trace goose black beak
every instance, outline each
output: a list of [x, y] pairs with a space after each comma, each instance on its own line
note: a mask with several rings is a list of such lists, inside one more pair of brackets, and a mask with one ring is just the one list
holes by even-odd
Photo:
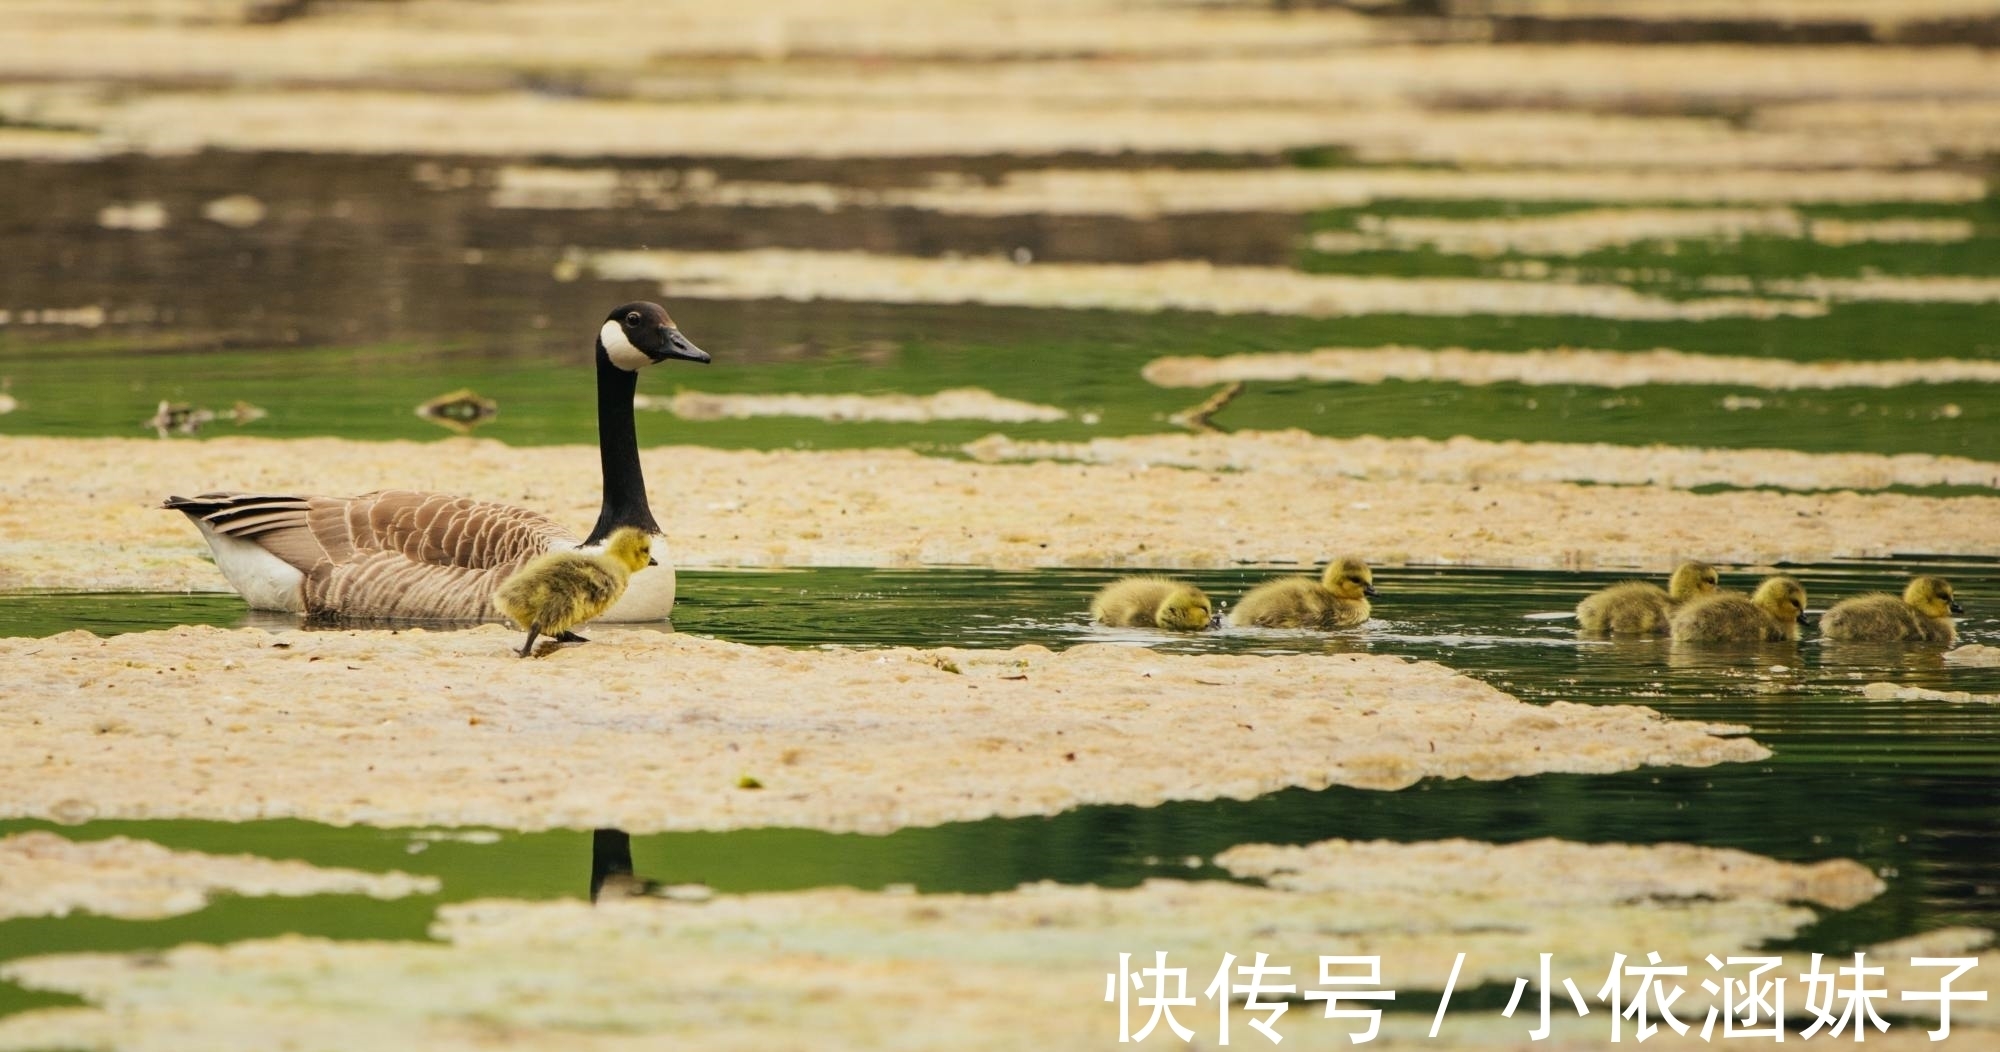
[[1363, 587], [1365, 597], [1374, 598], [1379, 594], [1376, 589], [1372, 584], [1368, 584]]
[[674, 359], [706, 364], [711, 362], [711, 356], [688, 340], [677, 328], [667, 327], [664, 332], [664, 343], [661, 350], [653, 354], [656, 361]]
[[1948, 610], [1953, 614], [1964, 614], [1964, 607], [1958, 602], [1953, 600], [1948, 603]]

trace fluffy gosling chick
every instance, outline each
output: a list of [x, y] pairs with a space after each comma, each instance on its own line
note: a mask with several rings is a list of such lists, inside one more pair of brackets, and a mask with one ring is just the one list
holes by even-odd
[[1370, 568], [1359, 558], [1345, 557], [1330, 563], [1319, 580], [1302, 576], [1279, 578], [1259, 585], [1244, 596], [1228, 614], [1230, 625], [1288, 628], [1335, 629], [1353, 627], [1368, 621], [1372, 607], [1368, 599], [1377, 595]]
[[623, 527], [610, 534], [601, 555], [572, 549], [539, 555], [501, 584], [492, 601], [498, 610], [528, 632], [519, 654], [528, 658], [539, 634], [546, 634], [560, 642], [587, 642], [569, 629], [603, 615], [625, 591], [631, 574], [654, 564], [650, 554], [650, 536], [636, 527]]
[[1698, 596], [1712, 593], [1717, 590], [1718, 576], [1714, 567], [1702, 562], [1689, 561], [1681, 563], [1671, 576], [1668, 589], [1664, 590], [1649, 582], [1631, 581], [1616, 584], [1586, 597], [1575, 609], [1582, 632], [1597, 635], [1657, 635], [1667, 633], [1674, 608]]
[[1695, 642], [1771, 642], [1794, 641], [1799, 638], [1799, 626], [1805, 623], [1806, 592], [1797, 581], [1789, 577], [1776, 576], [1764, 580], [1753, 595], [1747, 597], [1736, 592], [1723, 592], [1699, 597], [1681, 606], [1673, 615], [1670, 626], [1673, 639]]
[[1176, 631], [1200, 631], [1209, 628], [1213, 616], [1211, 600], [1203, 591], [1183, 582], [1161, 577], [1131, 576], [1109, 583], [1096, 594], [1089, 607], [1093, 619], [1106, 625], [1124, 627], [1153, 627]]
[[1949, 582], [1939, 577], [1918, 576], [1911, 579], [1901, 597], [1886, 593], [1873, 593], [1844, 600], [1836, 604], [1823, 615], [1820, 623], [1822, 635], [1829, 640], [1854, 641], [1913, 641], [1951, 643], [1956, 640], [1956, 628], [1948, 615], [1964, 613]]

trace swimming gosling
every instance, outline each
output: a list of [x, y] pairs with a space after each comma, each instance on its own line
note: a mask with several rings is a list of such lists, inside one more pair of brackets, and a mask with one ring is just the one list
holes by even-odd
[[1820, 619], [1821, 632], [1825, 639], [1844, 641], [1913, 641], [1951, 643], [1956, 640], [1956, 629], [1949, 615], [1963, 613], [1963, 608], [1956, 600], [1951, 584], [1940, 577], [1918, 576], [1911, 579], [1901, 597], [1886, 593], [1873, 593], [1847, 599], [1835, 604]]
[[529, 657], [539, 634], [547, 634], [559, 642], [587, 642], [570, 629], [603, 615], [625, 592], [631, 574], [653, 564], [648, 533], [636, 527], [623, 527], [611, 533], [601, 555], [579, 550], [554, 551], [535, 558], [500, 585], [493, 599], [494, 607], [528, 632], [519, 653], [522, 658]]
[[1737, 592], [1723, 592], [1699, 597], [1681, 606], [1672, 617], [1670, 626], [1673, 639], [1694, 642], [1778, 642], [1798, 640], [1800, 625], [1805, 623], [1806, 593], [1802, 586], [1791, 577], [1775, 576], [1763, 581], [1753, 595], [1747, 597]]
[[1230, 625], [1284, 628], [1337, 629], [1357, 626], [1367, 621], [1372, 610], [1368, 599], [1377, 595], [1370, 568], [1359, 558], [1345, 557], [1333, 561], [1318, 580], [1302, 576], [1275, 579], [1255, 587], [1234, 606], [1227, 619]]
[[1109, 583], [1096, 594], [1089, 607], [1093, 619], [1105, 625], [1123, 627], [1151, 627], [1176, 631], [1200, 631], [1209, 628], [1213, 618], [1213, 608], [1209, 597], [1199, 589], [1184, 582], [1153, 576], [1130, 576]]
[[1577, 605], [1576, 612], [1581, 631], [1595, 635], [1658, 635], [1667, 633], [1673, 610], [1697, 596], [1714, 593], [1718, 584], [1718, 573], [1710, 564], [1688, 560], [1680, 564], [1671, 576], [1668, 589], [1664, 590], [1649, 582], [1629, 581], [1613, 585], [1588, 596]]

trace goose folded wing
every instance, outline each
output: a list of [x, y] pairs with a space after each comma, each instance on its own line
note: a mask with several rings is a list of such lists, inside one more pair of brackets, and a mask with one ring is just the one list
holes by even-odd
[[574, 535], [554, 520], [524, 508], [443, 494], [387, 489], [352, 498], [239, 493], [212, 493], [193, 498], [170, 497], [164, 506], [183, 511], [222, 535], [252, 541], [306, 574], [391, 556], [417, 564], [473, 570], [513, 567], [555, 545], [576, 543]]

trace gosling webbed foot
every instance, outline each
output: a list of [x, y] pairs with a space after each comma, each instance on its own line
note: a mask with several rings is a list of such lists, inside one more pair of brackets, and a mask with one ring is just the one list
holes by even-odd
[[552, 638], [559, 643], [585, 643], [590, 641], [586, 638], [572, 631], [564, 631]]

